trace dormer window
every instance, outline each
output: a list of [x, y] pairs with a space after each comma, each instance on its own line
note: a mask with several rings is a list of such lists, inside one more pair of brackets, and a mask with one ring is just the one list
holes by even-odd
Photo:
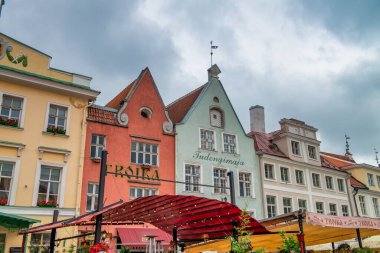
[[143, 107], [140, 109], [140, 113], [143, 118], [145, 118], [150, 119], [152, 115], [152, 111], [148, 108], [147, 107]]
[[210, 110], [210, 122], [211, 126], [217, 127], [221, 128], [224, 127], [224, 121], [223, 112], [221, 110], [214, 108]]
[[317, 159], [316, 150], [317, 149], [313, 146], [308, 145], [308, 152], [309, 158], [313, 159]]
[[295, 156], [296, 155], [300, 156], [301, 155], [300, 148], [300, 143], [296, 141], [291, 141], [291, 144], [292, 152]]

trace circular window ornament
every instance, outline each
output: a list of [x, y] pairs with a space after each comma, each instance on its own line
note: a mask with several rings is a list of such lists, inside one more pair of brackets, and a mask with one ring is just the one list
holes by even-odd
[[213, 100], [215, 103], [219, 103], [219, 98], [215, 96], [213, 99]]
[[142, 107], [140, 110], [140, 115], [144, 118], [150, 119], [152, 115], [152, 110], [146, 107]]

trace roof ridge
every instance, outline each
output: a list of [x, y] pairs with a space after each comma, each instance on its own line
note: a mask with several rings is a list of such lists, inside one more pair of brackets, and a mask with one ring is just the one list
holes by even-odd
[[191, 91], [179, 98], [175, 100], [166, 106], [166, 108], [170, 107], [176, 103], [180, 101], [188, 96], [192, 95], [193, 94], [197, 91], [202, 88], [203, 89], [206, 84], [204, 84], [195, 89]]

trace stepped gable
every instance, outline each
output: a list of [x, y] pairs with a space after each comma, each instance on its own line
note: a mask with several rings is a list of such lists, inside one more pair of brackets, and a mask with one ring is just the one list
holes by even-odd
[[203, 85], [192, 91], [178, 99], [173, 102], [166, 107], [170, 118], [174, 124], [182, 122], [183, 119], [201, 93], [205, 85]]
[[278, 130], [270, 133], [264, 133], [252, 131], [248, 135], [253, 137], [254, 138], [254, 142], [255, 148], [257, 151], [259, 150], [266, 154], [277, 156], [285, 158], [289, 158], [284, 153], [280, 151], [276, 144], [272, 143], [272, 140], [277, 136], [282, 133], [282, 130]]
[[117, 95], [110, 101], [104, 106], [115, 109], [119, 109], [122, 102], [127, 96], [131, 90], [136, 80], [134, 80]]

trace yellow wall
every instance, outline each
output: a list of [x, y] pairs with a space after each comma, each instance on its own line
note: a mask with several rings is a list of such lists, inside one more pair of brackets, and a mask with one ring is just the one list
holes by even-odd
[[[375, 176], [380, 176], [380, 172], [374, 171], [375, 170], [370, 170], [366, 168], [362, 167], [364, 168], [354, 168], [349, 170], [350, 173], [361, 182], [364, 184], [371, 190], [380, 192], [380, 187], [378, 186], [377, 177]], [[368, 177], [367, 175], [368, 173], [373, 174], [374, 182], [374, 186], [370, 186], [368, 183]]]

